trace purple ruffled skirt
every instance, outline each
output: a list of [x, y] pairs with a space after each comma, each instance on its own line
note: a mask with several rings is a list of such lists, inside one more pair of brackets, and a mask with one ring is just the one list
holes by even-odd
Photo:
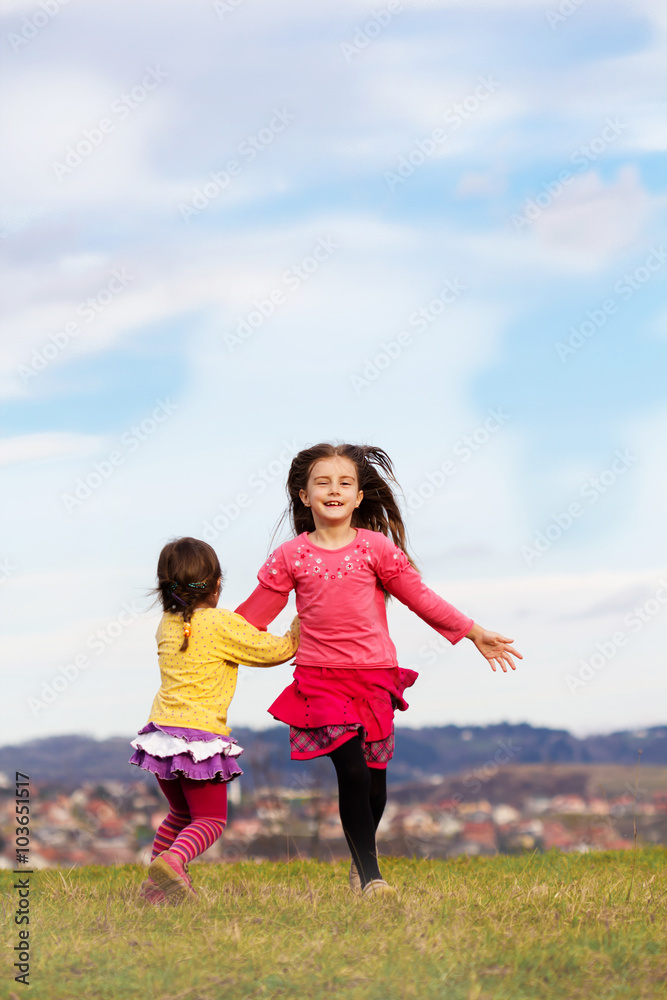
[[170, 780], [183, 776], [198, 780], [210, 780], [218, 782], [229, 782], [244, 773], [237, 763], [237, 758], [243, 751], [234, 738], [197, 729], [160, 725], [150, 722], [139, 731], [137, 738], [130, 743], [135, 750], [129, 762], [153, 773], [161, 779]]

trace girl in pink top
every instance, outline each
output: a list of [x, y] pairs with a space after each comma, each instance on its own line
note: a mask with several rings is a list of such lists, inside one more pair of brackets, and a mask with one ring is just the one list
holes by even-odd
[[387, 625], [386, 602], [388, 594], [396, 597], [453, 644], [468, 636], [495, 669], [516, 669], [512, 656], [521, 657], [508, 638], [484, 629], [425, 586], [406, 551], [405, 530], [393, 490], [396, 483], [391, 462], [383, 449], [367, 446], [318, 444], [295, 456], [288, 475], [289, 515], [296, 537], [276, 548], [258, 574], [259, 586], [236, 611], [257, 627], [265, 629], [285, 605], [294, 588], [302, 633], [293, 681], [268, 710], [275, 718], [290, 725], [291, 757], [298, 760], [330, 755], [337, 773], [341, 821], [352, 856], [350, 885], [369, 896], [395, 892], [382, 878], [378, 866], [375, 833], [386, 805], [386, 768], [394, 749], [393, 710], [405, 710], [404, 690], [415, 682], [417, 672], [399, 668]]

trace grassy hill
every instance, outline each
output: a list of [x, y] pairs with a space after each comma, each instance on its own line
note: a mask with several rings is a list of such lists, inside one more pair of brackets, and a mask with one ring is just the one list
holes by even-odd
[[[427, 861], [387, 859], [382, 869], [400, 893], [398, 901], [362, 901], [349, 894], [345, 866], [299, 861], [287, 864], [192, 865], [199, 901], [179, 908], [147, 909], [138, 902], [137, 891], [143, 872], [136, 866], [42, 871], [31, 876], [31, 995], [42, 1000], [190, 1000], [301, 998], [313, 1000], [580, 1000], [651, 1000], [663, 999], [667, 970], [667, 849], [581, 855], [562, 854]], [[3, 934], [3, 952], [8, 963], [0, 985], [0, 997], [12, 1000], [28, 994], [11, 978], [13, 935]], [[13, 874], [0, 871], [0, 891], [5, 913], [14, 911]]]

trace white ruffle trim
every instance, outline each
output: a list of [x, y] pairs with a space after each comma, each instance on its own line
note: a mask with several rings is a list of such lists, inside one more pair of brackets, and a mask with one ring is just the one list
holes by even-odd
[[140, 735], [130, 743], [136, 749], [140, 749], [156, 757], [163, 758], [182, 753], [188, 753], [196, 763], [206, 760], [219, 753], [224, 757], [237, 757], [243, 753], [243, 748], [237, 744], [220, 737], [209, 741], [199, 740], [187, 740], [158, 730]]

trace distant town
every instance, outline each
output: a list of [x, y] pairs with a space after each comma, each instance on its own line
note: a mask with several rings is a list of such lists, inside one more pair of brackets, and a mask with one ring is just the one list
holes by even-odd
[[[578, 738], [566, 731], [503, 723], [476, 727], [450, 726], [397, 730], [397, 750], [389, 771], [389, 800], [377, 837], [381, 854], [426, 857], [448, 857], [558, 850], [579, 852], [630, 848], [637, 845], [667, 844], [667, 726]], [[16, 861], [15, 770], [30, 776], [30, 844], [27, 859], [33, 868], [147, 862], [155, 832], [166, 812], [166, 803], [151, 775], [128, 764], [130, 737], [117, 737], [101, 740], [78, 735], [39, 738], [19, 746], [0, 747], [0, 867], [13, 867]], [[233, 733], [245, 750], [240, 760], [245, 774], [229, 785], [229, 822], [223, 837], [201, 858], [205, 861], [272, 860], [306, 857], [334, 860], [348, 855], [339, 819], [333, 771], [329, 761], [291, 762], [284, 726], [260, 731], [237, 728]]]
[[[551, 850], [578, 851], [629, 849], [638, 844], [667, 844], [667, 768], [647, 768], [638, 782], [631, 767], [617, 766], [508, 765], [486, 781], [456, 776], [393, 785], [386, 811], [378, 832], [379, 851], [384, 854], [435, 857], [474, 856]], [[165, 802], [154, 783], [138, 780], [127, 783], [112, 781], [86, 782], [68, 792], [50, 784], [31, 788], [31, 837], [28, 863], [33, 868], [147, 862], [154, 833], [166, 813]], [[283, 860], [295, 857], [344, 858], [347, 853], [333, 788], [289, 786], [258, 787], [246, 792], [238, 781], [230, 785], [230, 820], [224, 836], [200, 860], [221, 862]], [[13, 787], [9, 775], [1, 774], [0, 786], [0, 867], [15, 868]], [[563, 791], [541, 795], [540, 788], [555, 784], [559, 788], [606, 786], [615, 788], [614, 794]]]

